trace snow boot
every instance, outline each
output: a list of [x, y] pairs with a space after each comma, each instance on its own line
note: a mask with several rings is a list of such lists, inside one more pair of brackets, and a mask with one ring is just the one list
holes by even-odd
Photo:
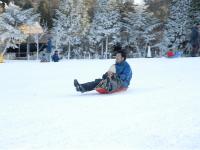
[[74, 86], [76, 87], [76, 91], [82, 92], [80, 93], [86, 92], [86, 91], [80, 83], [79, 85], [79, 82], [77, 80], [76, 78], [74, 81]]
[[79, 91], [83, 93], [85, 92], [94, 90], [98, 84], [103, 80], [101, 79], [95, 79], [94, 81], [81, 84], [80, 85], [76, 79], [74, 81], [74, 86], [75, 86], [77, 91]]

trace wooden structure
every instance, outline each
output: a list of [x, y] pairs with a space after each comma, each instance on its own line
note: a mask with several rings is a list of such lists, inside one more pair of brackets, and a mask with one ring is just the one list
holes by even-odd
[[3, 54], [0, 54], [0, 63], [3, 63], [4, 61]]
[[44, 33], [43, 29], [38, 22], [36, 22], [32, 25], [24, 24], [19, 27], [19, 28], [23, 33], [28, 35], [28, 43], [27, 50], [28, 60], [29, 58], [29, 54], [30, 50], [29, 43], [29, 36], [34, 35], [36, 35], [37, 53], [37, 59], [38, 61], [39, 53], [39, 34], [40, 34]]

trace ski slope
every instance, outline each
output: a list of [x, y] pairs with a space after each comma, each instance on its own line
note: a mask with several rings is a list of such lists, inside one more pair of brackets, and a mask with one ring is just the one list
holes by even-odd
[[129, 89], [125, 92], [108, 95], [100, 95], [93, 91], [82, 94], [76, 92], [72, 82], [76, 78], [82, 83], [98, 78], [113, 64], [115, 60], [66, 60], [56, 63], [42, 63], [35, 61], [7, 61], [0, 66], [0, 150], [108, 150], [188, 150], [200, 150], [200, 58], [180, 58], [174, 59], [160, 58], [150, 59], [140, 58], [140, 59], [127, 59], [133, 70], [133, 77]]

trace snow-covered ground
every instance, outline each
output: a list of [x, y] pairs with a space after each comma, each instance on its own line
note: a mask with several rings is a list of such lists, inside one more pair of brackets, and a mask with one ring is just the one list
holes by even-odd
[[7, 61], [0, 66], [0, 150], [98, 150], [112, 150], [180, 150], [200, 150], [200, 58], [182, 58], [174, 59], [158, 58], [156, 59], [127, 59], [133, 70], [133, 78], [130, 87], [128, 91], [109, 95], [99, 95], [94, 91], [82, 94], [76, 92], [73, 86], [73, 79], [77, 78], [81, 83], [90, 81], [101, 76], [115, 60], [67, 60], [56, 63], [43, 63], [31, 61]]

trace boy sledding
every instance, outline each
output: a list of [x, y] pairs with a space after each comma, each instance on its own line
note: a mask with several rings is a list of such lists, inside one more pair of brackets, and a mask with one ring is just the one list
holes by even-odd
[[108, 71], [104, 74], [103, 74], [102, 78], [98, 79], [95, 79], [94, 81], [81, 84], [80, 84], [76, 78], [74, 81], [74, 85], [77, 91], [82, 93], [90, 91], [95, 90], [100, 93], [112, 93], [120, 91], [125, 90], [127, 89], [130, 83], [130, 81], [132, 77], [132, 71], [130, 65], [127, 63], [126, 58], [126, 54], [125, 50], [122, 49], [120, 45], [118, 45], [114, 47], [114, 51], [116, 52], [116, 57], [115, 64], [110, 67]]

